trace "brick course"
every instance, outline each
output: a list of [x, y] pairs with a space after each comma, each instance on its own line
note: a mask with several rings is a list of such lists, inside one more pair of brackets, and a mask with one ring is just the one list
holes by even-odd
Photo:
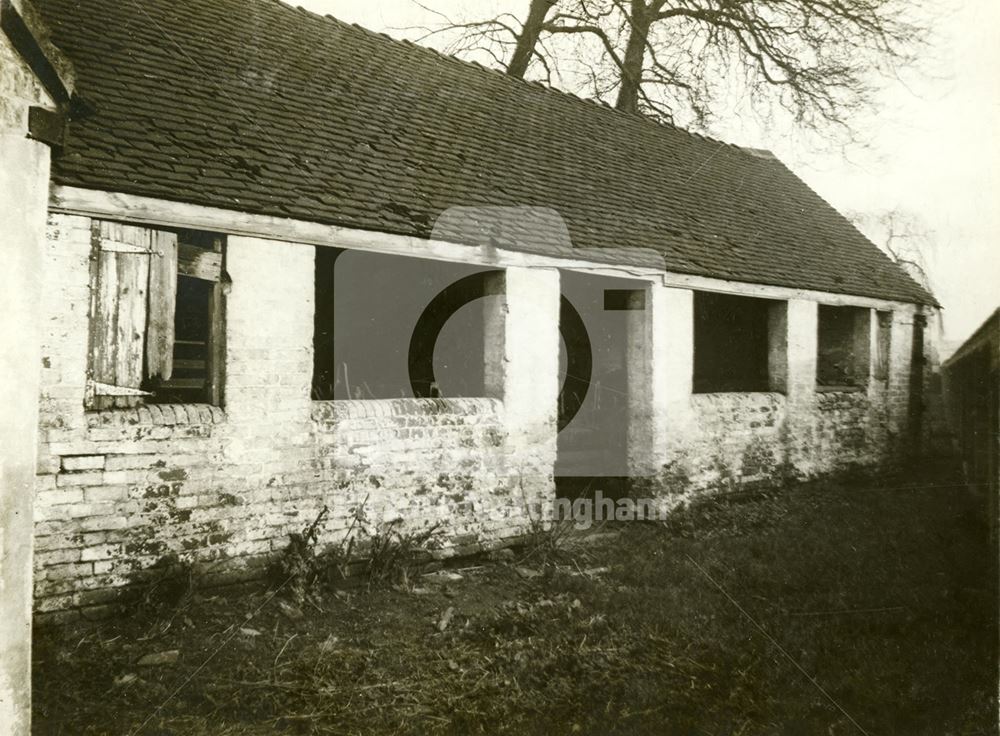
[[330, 510], [320, 538], [320, 546], [340, 542], [366, 496], [364, 533], [374, 533], [399, 519], [403, 530], [442, 525], [441, 555], [490, 546], [526, 532], [552, 490], [551, 460], [544, 452], [514, 454], [510, 424], [499, 399], [480, 399], [311, 402], [312, 302], [313, 248], [240, 237], [229, 237], [226, 264], [233, 283], [227, 301], [227, 369], [224, 408], [202, 405], [149, 405], [126, 410], [83, 411], [87, 345], [89, 218], [53, 214], [49, 220], [42, 360], [40, 471], [36, 504], [36, 611], [62, 611], [108, 602], [115, 588], [139, 581], [162, 556], [175, 552], [218, 582], [258, 577], [268, 556], [286, 544], [290, 533], [303, 530], [325, 505]]
[[[108, 603], [120, 587], [141, 581], [164, 555], [178, 554], [213, 583], [259, 578], [269, 557], [327, 508], [319, 546], [338, 544], [353, 524], [361, 538], [388, 529], [417, 531], [439, 526], [438, 554], [442, 556], [495, 546], [523, 534], [548, 514], [553, 497], [559, 278], [555, 270], [512, 267], [505, 274], [506, 303], [488, 323], [496, 355], [495, 398], [311, 401], [313, 292], [314, 248], [231, 235], [226, 258], [231, 284], [227, 300], [225, 405], [148, 405], [126, 410], [84, 412], [88, 328], [90, 220], [82, 216], [50, 215], [44, 276], [39, 471], [35, 504], [37, 613], [61, 612]], [[691, 290], [653, 286], [648, 296], [648, 312], [634, 312], [629, 360], [633, 390], [630, 461], [669, 507], [699, 494], [883, 463], [896, 456], [906, 423], [913, 310], [894, 313], [888, 381], [872, 381], [865, 391], [815, 392], [816, 302], [788, 301], [786, 360], [781, 362], [783, 392], [691, 394]]]

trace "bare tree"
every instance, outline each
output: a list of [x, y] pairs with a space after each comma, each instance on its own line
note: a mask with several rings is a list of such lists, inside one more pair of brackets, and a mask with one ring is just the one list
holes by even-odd
[[925, 32], [918, 18], [917, 0], [529, 0], [523, 22], [510, 13], [475, 22], [456, 22], [436, 10], [440, 23], [425, 29], [425, 37], [445, 33], [458, 34], [448, 50], [459, 55], [483, 51], [510, 74], [518, 78], [537, 74], [551, 82], [554, 70], [562, 64], [598, 98], [613, 98], [616, 108], [673, 120], [682, 111], [693, 125], [705, 126], [719, 105], [726, 105], [735, 87], [746, 93], [753, 109], [768, 115], [776, 105], [792, 114], [797, 122], [818, 130], [829, 124], [847, 133], [850, 115], [870, 104], [878, 75], [892, 74], [913, 59]]
[[530, 0], [529, 10], [520, 32], [515, 34], [516, 38], [515, 46], [505, 70], [510, 75], [521, 79], [525, 76], [538, 47], [541, 35], [546, 25], [546, 19], [549, 13], [556, 5], [558, 0]]
[[898, 207], [869, 213], [853, 212], [847, 217], [860, 229], [894, 261], [901, 266], [919, 283], [927, 289], [932, 290], [929, 263], [933, 256], [935, 245], [935, 234], [918, 214]]

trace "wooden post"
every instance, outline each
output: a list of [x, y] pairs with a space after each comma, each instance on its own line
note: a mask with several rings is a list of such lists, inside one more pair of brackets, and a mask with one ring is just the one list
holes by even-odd
[[213, 245], [213, 252], [218, 255], [219, 267], [209, 300], [209, 318], [210, 322], [207, 358], [207, 399], [212, 405], [221, 406], [223, 402], [223, 395], [225, 360], [225, 297], [226, 285], [223, 281], [225, 255], [221, 238], [215, 238]]

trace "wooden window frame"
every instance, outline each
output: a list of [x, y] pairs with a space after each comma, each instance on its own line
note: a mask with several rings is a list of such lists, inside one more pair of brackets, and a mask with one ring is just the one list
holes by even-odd
[[226, 276], [224, 235], [212, 235], [211, 248], [199, 247], [186, 240], [185, 231], [164, 230], [94, 218], [91, 228], [90, 289], [88, 358], [84, 405], [87, 410], [132, 408], [155, 396], [158, 389], [177, 389], [178, 379], [173, 378], [178, 277], [196, 278], [212, 283], [208, 306], [208, 331], [203, 400], [195, 403], [223, 404], [225, 353], [225, 297], [230, 279]]

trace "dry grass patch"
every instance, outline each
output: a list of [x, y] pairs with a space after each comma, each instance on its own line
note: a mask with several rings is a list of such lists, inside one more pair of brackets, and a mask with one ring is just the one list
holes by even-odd
[[[305, 596], [298, 605], [264, 591], [227, 596], [198, 593], [184, 598], [181, 609], [39, 632], [35, 648], [36, 733], [41, 734], [543, 734], [934, 734], [986, 734], [994, 728], [996, 600], [982, 505], [943, 470], [910, 478], [810, 484], [769, 495], [733, 495], [678, 512], [667, 524], [622, 523], [589, 544], [563, 530], [520, 551], [518, 560], [458, 562], [447, 574], [382, 576], [386, 584]], [[175, 649], [177, 664], [138, 666], [143, 655]]]

